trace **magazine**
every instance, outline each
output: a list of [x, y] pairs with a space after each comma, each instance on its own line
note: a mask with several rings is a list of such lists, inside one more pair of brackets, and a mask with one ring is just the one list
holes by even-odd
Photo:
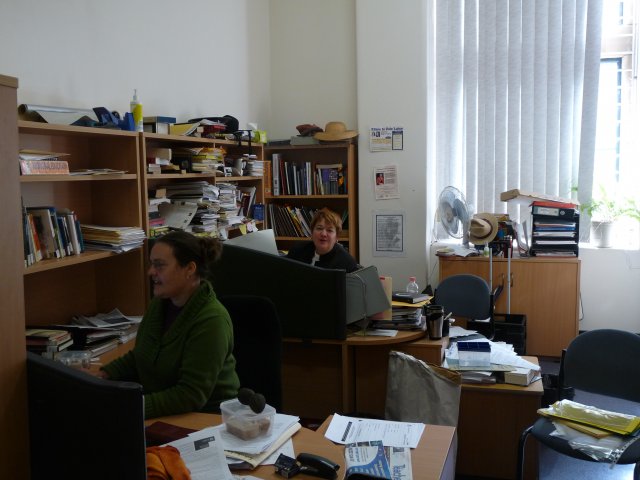
[[354, 479], [352, 480], [368, 478], [390, 480], [412, 480], [411, 450], [407, 447], [384, 447], [381, 440], [377, 441], [362, 442], [347, 445], [345, 449], [345, 461], [346, 465], [345, 478]]

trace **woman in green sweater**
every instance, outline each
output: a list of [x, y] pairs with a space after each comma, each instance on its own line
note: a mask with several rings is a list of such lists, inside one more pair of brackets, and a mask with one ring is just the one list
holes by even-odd
[[211, 264], [219, 258], [222, 248], [218, 240], [208, 237], [197, 237], [182, 231], [174, 231], [157, 239], [150, 253], [150, 267], [148, 272], [153, 284], [154, 296], [140, 324], [134, 348], [130, 352], [102, 367], [99, 375], [107, 379], [135, 381], [143, 386], [146, 418], [196, 411], [218, 411], [220, 402], [237, 397], [239, 380], [235, 370], [235, 359], [232, 354], [234, 343], [233, 328], [229, 314], [217, 298], [207, 278]]

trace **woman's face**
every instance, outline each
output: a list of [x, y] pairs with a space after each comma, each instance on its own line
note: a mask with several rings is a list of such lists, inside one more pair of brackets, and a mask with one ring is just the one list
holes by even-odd
[[337, 241], [337, 232], [335, 227], [321, 219], [316, 224], [312, 233], [312, 240], [315, 246], [315, 250], [319, 255], [323, 255], [332, 250]]
[[175, 304], [179, 306], [184, 297], [188, 298], [192, 294], [193, 277], [195, 270], [195, 264], [192, 262], [183, 267], [179, 264], [174, 255], [172, 247], [162, 242], [156, 242], [151, 251], [150, 256], [150, 266], [148, 272], [153, 284], [153, 295], [162, 298], [169, 298], [173, 300]]

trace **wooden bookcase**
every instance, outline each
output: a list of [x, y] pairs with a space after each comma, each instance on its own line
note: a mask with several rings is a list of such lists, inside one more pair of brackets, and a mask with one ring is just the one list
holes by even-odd
[[[280, 154], [280, 163], [287, 162], [303, 167], [307, 162], [315, 174], [317, 165], [341, 164], [346, 175], [346, 193], [340, 194], [318, 194], [316, 189], [314, 194], [306, 195], [273, 195], [273, 174], [264, 174], [272, 180], [266, 190], [270, 193], [265, 193], [265, 216], [268, 228], [272, 227], [268, 220], [269, 205], [312, 208], [316, 209], [327, 207], [341, 215], [346, 214], [343, 230], [338, 240], [357, 260], [358, 256], [357, 175], [356, 145], [348, 142], [337, 142], [330, 144], [323, 144], [299, 146], [283, 145], [265, 147], [265, 160], [273, 161], [273, 154]], [[296, 242], [309, 240], [308, 237], [276, 235], [276, 240], [280, 249], [288, 249]]]
[[[562, 350], [578, 335], [580, 280], [580, 260], [576, 258], [555, 258], [538, 257], [532, 258], [512, 259], [510, 267], [511, 295], [511, 314], [523, 314], [527, 316], [526, 331], [526, 355], [560, 357]], [[439, 257], [440, 272], [440, 280], [452, 275], [464, 273], [474, 274], [488, 280], [489, 276], [489, 260], [483, 257]], [[505, 287], [494, 309], [498, 313], [507, 313], [507, 289], [508, 269], [507, 260], [500, 258], [493, 261], [492, 269], [493, 289], [502, 283]]]
[[2, 333], [0, 340], [0, 409], [3, 413], [0, 420], [0, 443], [4, 452], [0, 455], [0, 478], [29, 478], [28, 422], [26, 372], [26, 351], [24, 329], [23, 272], [24, 268], [22, 235], [20, 233], [21, 217], [17, 157], [18, 144], [17, 119], [17, 92], [18, 82], [16, 78], [0, 75], [0, 162], [3, 173], [2, 188], [0, 188], [0, 201], [3, 207], [3, 227], [0, 231], [2, 278], [0, 282], [0, 299], [2, 303]]
[[[136, 132], [18, 121], [19, 148], [24, 148], [67, 153], [70, 170], [97, 168], [124, 170], [125, 174], [103, 175], [42, 175], [20, 176], [21, 195], [25, 206], [50, 206], [73, 209], [81, 223], [117, 227], [143, 227], [140, 188], [140, 174], [138, 157], [140, 136]], [[145, 307], [145, 278], [143, 249], [139, 248], [119, 255], [106, 251], [86, 250], [83, 254], [39, 261], [24, 269], [25, 323], [31, 325], [66, 324], [74, 314], [92, 315], [118, 308], [126, 315], [142, 315]]]

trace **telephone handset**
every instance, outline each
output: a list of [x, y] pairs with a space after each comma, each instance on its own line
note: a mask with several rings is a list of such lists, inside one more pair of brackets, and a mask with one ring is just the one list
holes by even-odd
[[337, 477], [337, 472], [340, 467], [339, 465], [324, 457], [307, 453], [301, 453], [296, 457], [301, 466], [301, 472], [310, 475], [332, 480]]
[[300, 473], [327, 479], [332, 480], [336, 479], [339, 465], [324, 457], [307, 453], [300, 453], [295, 460], [281, 453], [275, 463], [276, 473], [286, 478], [290, 478]]

